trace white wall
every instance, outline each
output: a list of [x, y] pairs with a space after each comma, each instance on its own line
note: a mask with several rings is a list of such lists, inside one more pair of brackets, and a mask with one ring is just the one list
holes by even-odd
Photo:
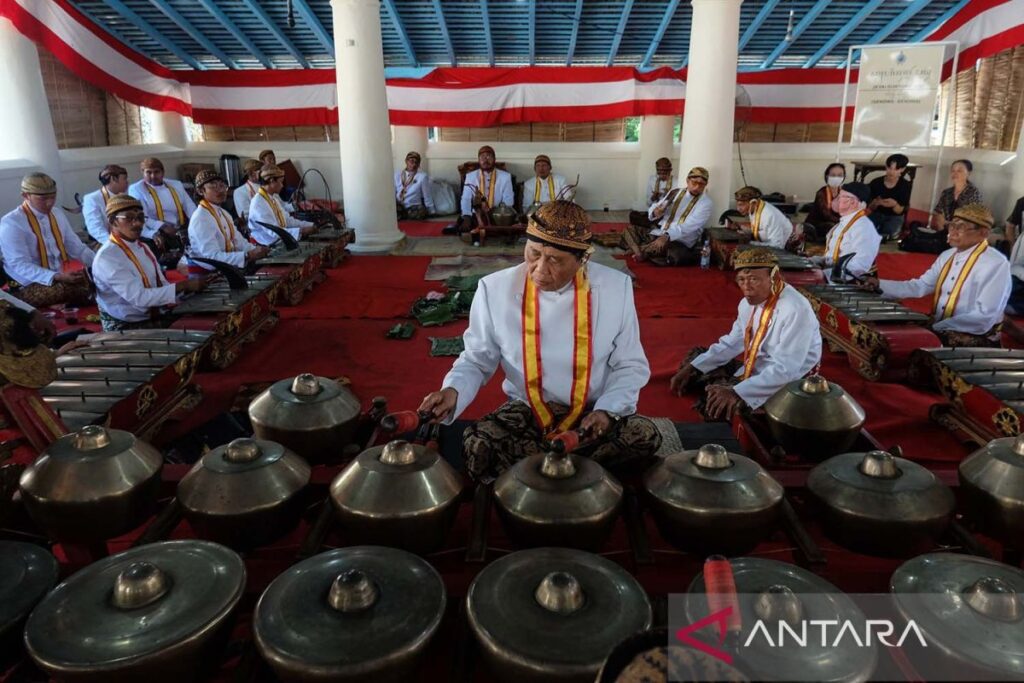
[[[334, 199], [341, 200], [341, 168], [336, 142], [202, 142], [189, 144], [185, 151], [165, 145], [145, 145], [60, 151], [64, 183], [60, 201], [70, 206], [74, 192], [84, 193], [97, 188], [96, 172], [106, 163], [119, 163], [127, 168], [132, 182], [140, 177], [139, 163], [144, 156], [160, 156], [172, 174], [180, 162], [217, 163], [222, 153], [235, 154], [241, 158], [254, 157], [262, 148], [273, 147], [279, 160], [292, 159], [300, 173], [314, 167], [325, 175]], [[574, 182], [577, 172], [582, 178], [577, 200], [591, 211], [627, 209], [640, 204], [635, 177], [653, 174], [653, 169], [640, 168], [640, 144], [631, 143], [492, 143], [499, 160], [506, 161], [520, 180], [531, 177], [534, 156], [543, 152], [551, 156], [556, 171]], [[822, 182], [822, 173], [835, 154], [834, 143], [747, 143], [741, 147], [747, 182], [766, 191], [795, 195], [799, 201], [810, 200]], [[947, 170], [951, 160], [966, 156], [976, 165], [972, 179], [980, 188], [1000, 223], [1006, 217], [1016, 197], [1024, 195], [1024, 187], [1012, 187], [1013, 164], [999, 165], [1013, 155], [1007, 152], [946, 149], [944, 155], [939, 188], [947, 185]], [[430, 175], [453, 182], [458, 180], [457, 165], [475, 158], [480, 142], [431, 142], [423, 152], [423, 166]], [[24, 162], [0, 162], [0, 213], [4, 213], [20, 203], [19, 182], [23, 174], [35, 169]], [[926, 210], [930, 207], [935, 151], [928, 154], [912, 154], [912, 161], [925, 165], [918, 173], [911, 207]], [[319, 179], [312, 174], [307, 179], [311, 196], [324, 195]], [[734, 189], [743, 185], [738, 162], [730, 185]], [[407, 150], [395, 150], [397, 170]], [[665, 154], [671, 158], [679, 158], [679, 144]], [[871, 154], [858, 154], [858, 160], [870, 160]], [[851, 158], [843, 156], [851, 175]], [[715, 216], [725, 208], [715, 207]], [[712, 184], [722, 180], [712, 177]]]

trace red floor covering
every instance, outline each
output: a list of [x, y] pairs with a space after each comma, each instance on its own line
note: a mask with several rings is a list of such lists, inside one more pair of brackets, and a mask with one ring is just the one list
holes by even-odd
[[[394, 409], [414, 409], [425, 394], [437, 388], [453, 359], [429, 357], [429, 336], [448, 337], [463, 333], [465, 320], [431, 328], [417, 327], [414, 338], [407, 341], [386, 339], [385, 332], [403, 317], [413, 300], [437, 285], [421, 279], [430, 257], [354, 256], [329, 274], [298, 307], [281, 309], [282, 319], [278, 326], [246, 349], [237, 363], [226, 371], [199, 375], [205, 398], [199, 409], [184, 422], [172, 427], [169, 435], [181, 434], [228, 408], [242, 383], [274, 380], [308, 370], [327, 376], [349, 376], [354, 391], [365, 403], [378, 394], [387, 397]], [[730, 327], [740, 297], [728, 274], [717, 270], [661, 269], [644, 264], [630, 265], [637, 273], [636, 305], [640, 314], [642, 340], [651, 365], [652, 379], [641, 393], [639, 408], [642, 413], [685, 422], [700, 420], [692, 408], [696, 397], [675, 398], [668, 390], [668, 381], [689, 347], [712, 343]], [[928, 420], [928, 408], [941, 397], [898, 384], [873, 383], [862, 379], [848, 365], [845, 356], [824, 351], [823, 372], [850, 392], [866, 408], [869, 429], [885, 446], [900, 444], [909, 458], [928, 461], [961, 459], [967, 451], [949, 432]], [[467, 418], [479, 417], [501, 404], [500, 370], [466, 413]], [[898, 255], [887, 255], [882, 272], [903, 266]]]

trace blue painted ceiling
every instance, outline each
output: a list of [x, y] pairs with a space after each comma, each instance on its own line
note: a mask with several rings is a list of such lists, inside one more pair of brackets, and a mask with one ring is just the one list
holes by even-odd
[[[685, 65], [693, 14], [689, 0], [384, 0], [380, 5], [385, 65], [389, 67], [423, 67], [461, 65], [613, 65], [652, 67]], [[72, 4], [126, 45], [172, 69], [324, 68], [333, 66], [330, 0], [70, 0]], [[746, 0], [741, 7], [739, 68], [746, 70], [785, 67], [837, 67], [845, 62], [850, 45], [917, 41], [966, 4], [967, 0]]]

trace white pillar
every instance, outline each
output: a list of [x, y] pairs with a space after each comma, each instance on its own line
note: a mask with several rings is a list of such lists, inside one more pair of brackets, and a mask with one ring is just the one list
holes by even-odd
[[405, 236], [397, 228], [396, 205], [393, 187], [391, 140], [384, 72], [380, 17], [380, 4], [378, 0], [331, 0], [335, 48], [339, 121], [339, 137], [345, 217], [348, 225], [355, 230], [356, 241], [351, 250], [359, 252], [386, 252]]
[[[675, 116], [645, 116], [641, 121], [639, 133], [640, 154], [639, 169], [637, 176], [637, 196], [639, 200], [635, 203], [636, 209], [647, 209], [651, 198], [646, 194], [647, 182], [650, 176], [655, 173], [655, 162], [661, 157], [673, 158], [674, 142], [673, 136], [675, 121]], [[685, 169], [673, 168], [674, 177], [679, 178], [679, 173], [685, 173]]]
[[693, 166], [703, 166], [710, 171], [708, 191], [714, 202], [713, 217], [728, 209], [733, 190], [732, 185], [734, 109], [741, 0], [691, 0], [693, 11], [682, 133], [679, 172], [685, 174]]
[[0, 130], [4, 132], [3, 147], [3, 156], [12, 159], [24, 159], [52, 177], [57, 181], [60, 193], [62, 184], [60, 160], [56, 138], [44, 84], [36, 45], [21, 34], [7, 19], [0, 19], [0, 91], [7, 95], [0, 110]]
[[179, 149], [185, 149], [187, 142], [186, 126], [184, 117], [175, 112], [165, 112], [146, 109], [145, 112], [151, 127], [152, 140], [146, 142], [169, 145]]
[[421, 156], [421, 167], [428, 172], [427, 165], [428, 128], [419, 126], [394, 126], [392, 143], [393, 163], [395, 170], [404, 168], [406, 155], [411, 151], [417, 151]]

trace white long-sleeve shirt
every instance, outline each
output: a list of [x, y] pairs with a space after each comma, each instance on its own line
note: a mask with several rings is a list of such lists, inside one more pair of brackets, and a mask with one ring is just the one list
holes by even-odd
[[1011, 274], [1018, 279], [1024, 280], [1024, 232], [1016, 240], [1011, 252], [1010, 260]]
[[941, 286], [939, 299], [933, 312], [935, 319], [932, 328], [937, 331], [954, 331], [977, 335], [987, 334], [994, 326], [1002, 321], [1005, 309], [1011, 290], [1010, 266], [1008, 260], [996, 249], [990, 247], [984, 250], [970, 272], [962, 288], [951, 317], [939, 320], [957, 280], [973, 249], [958, 250], [951, 248], [939, 255], [931, 267], [920, 278], [904, 281], [880, 280], [879, 287], [886, 298], [915, 298], [933, 294], [943, 267], [949, 260], [954, 259], [949, 272]]
[[[54, 277], [62, 271], [60, 251], [48, 217], [30, 208], [26, 202], [4, 216], [0, 221], [0, 248], [4, 261], [4, 268], [9, 276], [21, 285], [26, 286], [34, 283], [49, 286], [53, 284]], [[51, 214], [55, 222], [69, 259], [80, 261], [87, 267], [93, 263], [95, 253], [87, 247], [73, 231], [65, 214], [60, 208], [54, 207]], [[49, 268], [42, 267], [38, 240], [32, 229], [23, 207], [33, 213], [39, 226], [48, 261]]]
[[[245, 266], [245, 254], [254, 248], [235, 228], [233, 219], [227, 211], [217, 205], [207, 204], [204, 200], [193, 214], [189, 222], [188, 232], [192, 256], [217, 260], [241, 268]], [[212, 271], [212, 267], [198, 262], [198, 265], [202, 267]]]
[[[704, 227], [711, 216], [713, 203], [707, 193], [701, 193], [692, 209], [687, 214], [686, 210], [693, 198], [689, 191], [684, 188], [680, 188], [681, 196], [670, 193], [649, 208], [648, 215], [651, 220], [656, 220], [654, 214], [659, 207], [666, 207], [660, 227], [649, 232], [653, 236], [668, 235], [671, 241], [677, 241], [691, 248], [697, 243]], [[680, 198], [675, 214], [671, 216], [672, 206]]]
[[[784, 249], [793, 231], [793, 225], [787, 216], [774, 205], [759, 199], [763, 206], [757, 228], [758, 226], [757, 237], [751, 240], [751, 244], [757, 246], [771, 247], [777, 249]], [[751, 223], [747, 226], [748, 230], [752, 235], [757, 216], [757, 212], [756, 208], [749, 216]]]
[[[535, 202], [539, 202], [544, 203], [554, 201], [558, 196], [561, 191], [566, 185], [566, 181], [564, 177], [560, 175], [552, 173], [547, 179], [542, 179], [537, 175], [523, 183], [523, 204], [528, 207]], [[554, 193], [551, 192], [553, 187]]]
[[136, 267], [116, 242], [109, 240], [97, 253], [93, 268], [93, 278], [95, 282], [99, 309], [115, 319], [127, 322], [137, 322], [149, 319], [151, 308], [175, 304], [176, 298], [175, 285], [169, 283], [164, 276], [158, 263], [152, 253], [141, 240], [123, 242], [135, 256], [149, 280], [151, 287], [145, 287], [141, 275]]
[[[412, 174], [405, 170], [401, 170], [394, 173], [394, 184], [396, 201], [408, 208], [413, 207], [425, 206], [429, 213], [436, 213], [435, 208], [431, 194], [430, 181], [427, 174], [418, 170]], [[403, 182], [407, 182], [404, 196], [402, 195], [403, 187]]]
[[247, 180], [233, 191], [233, 201], [236, 213], [240, 217], [248, 215], [250, 202], [259, 190], [259, 185]]
[[[128, 194], [136, 198], [142, 203], [146, 219], [143, 236], [150, 238], [160, 229], [163, 223], [167, 223], [180, 226], [195, 210], [196, 206], [180, 181], [168, 178], [164, 178], [162, 185], [156, 186], [149, 185], [144, 179], [129, 185]], [[157, 196], [162, 213], [163, 219], [159, 219], [160, 213], [149, 189], [153, 190]], [[180, 220], [174, 196], [178, 199], [182, 207], [184, 220]]]
[[[760, 407], [784, 385], [802, 377], [819, 363], [821, 356], [821, 338], [818, 321], [807, 299], [788, 284], [780, 295], [766, 335], [758, 351], [751, 376], [735, 385], [735, 392], [753, 409]], [[739, 302], [737, 318], [729, 333], [692, 361], [693, 367], [702, 372], [707, 372], [723, 365], [743, 353], [745, 329], [753, 316], [752, 336], [756, 333], [764, 305], [753, 306], [744, 298]], [[735, 376], [740, 376], [743, 370], [741, 366]]]
[[93, 192], [86, 194], [82, 199], [82, 213], [86, 229], [90, 236], [102, 245], [108, 240], [110, 232], [106, 209], [107, 201], [110, 195], [103, 187]]
[[[649, 177], [646, 187], [646, 193], [643, 199], [644, 205], [649, 207], [661, 201], [674, 186], [676, 179], [675, 175], [670, 175], [668, 179], [663, 181], [658, 178], [657, 173]], [[657, 195], [653, 202], [650, 200], [657, 190]]]
[[[466, 174], [460, 205], [462, 215], [473, 215], [472, 202], [474, 194], [478, 193], [485, 197], [489, 197], [491, 182], [495, 183], [493, 198], [490, 208], [493, 209], [502, 204], [514, 209], [514, 191], [511, 176], [508, 172], [495, 168], [492, 172], [472, 171]], [[495, 178], [491, 178], [493, 174], [497, 174]]]
[[842, 235], [839, 252], [839, 257], [852, 253], [856, 254], [845, 267], [854, 276], [862, 276], [873, 268], [878, 254], [881, 237], [871, 220], [866, 215], [861, 215], [853, 224], [848, 231], [843, 234], [844, 229], [858, 212], [841, 217], [839, 222], [828, 232], [826, 239], [826, 248], [824, 254], [824, 265], [827, 269], [834, 265], [833, 256], [836, 242]]
[[[510, 400], [527, 401], [524, 374], [524, 355], [522, 337], [522, 309], [527, 265], [523, 264], [486, 276], [480, 282], [471, 307], [469, 327], [463, 336], [465, 349], [442, 382], [458, 392], [457, 406], [449, 421], [454, 420], [472, 403], [480, 388], [489, 381], [500, 363], [505, 376], [502, 388]], [[634, 414], [640, 390], [649, 381], [650, 369], [640, 339], [631, 281], [626, 275], [604, 266], [590, 263], [586, 266], [591, 288], [591, 326], [592, 360], [587, 410], [604, 410], [622, 416]], [[573, 379], [574, 315], [574, 286], [572, 282], [557, 292], [539, 291], [539, 318], [541, 346], [543, 399], [547, 402], [570, 406]]]
[[[255, 195], [249, 205], [248, 222], [252, 238], [261, 244], [267, 246], [274, 244], [279, 238], [274, 232], [258, 224], [257, 221], [280, 227], [284, 229], [297, 240], [300, 239], [300, 229], [314, 224], [297, 219], [291, 216], [287, 208], [278, 195], [263, 192]], [[271, 205], [267, 200], [267, 196], [277, 206], [284, 221], [283, 225], [279, 220]]]

